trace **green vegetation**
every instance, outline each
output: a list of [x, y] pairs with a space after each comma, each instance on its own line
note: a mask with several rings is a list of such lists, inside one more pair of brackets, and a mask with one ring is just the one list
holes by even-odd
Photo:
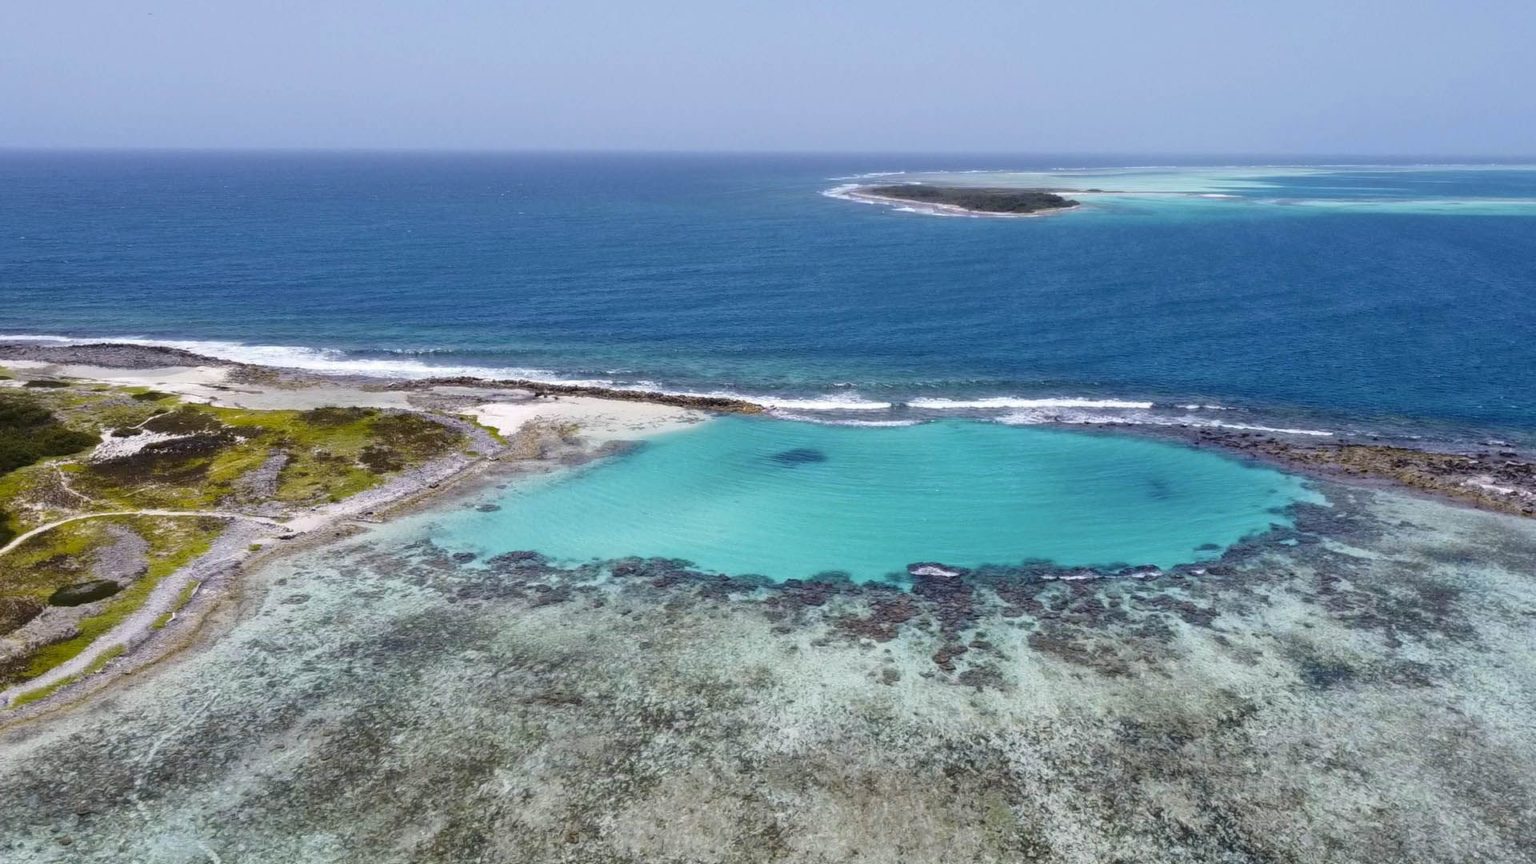
[[171, 610], [159, 616], [151, 625], [153, 629], [162, 629], [168, 624], [176, 614], [188, 604], [201, 586], [202, 582], [195, 580], [190, 580], [180, 593], [174, 606]]
[[19, 708], [45, 699], [59, 690], [76, 683], [80, 680], [79, 676], [70, 676], [46, 686], [22, 693], [12, 700], [12, 707]]
[[121, 645], [114, 645], [104, 651], [89, 663], [84, 675], [90, 675], [99, 671], [113, 660], [123, 655], [126, 651], [125, 647]]
[[386, 412], [375, 409], [326, 407], [307, 411], [241, 411], [207, 408], [241, 435], [255, 432], [271, 441], [274, 447], [290, 456], [280, 476], [275, 499], [298, 504], [340, 500], [379, 484], [386, 475], [449, 452], [463, 442], [460, 433], [418, 415]]
[[[72, 659], [141, 606], [160, 580], [206, 551], [223, 528], [222, 520], [210, 518], [184, 519], [157, 519], [150, 517], [126, 517], [125, 521], [131, 523], [150, 543], [151, 564], [147, 573], [114, 597], [101, 613], [82, 619], [76, 636], [39, 649], [12, 680], [30, 680]], [[0, 682], [5, 680], [7, 670], [0, 670]]]
[[[59, 423], [52, 413], [31, 399], [13, 393], [0, 393], [0, 477], [49, 457], [67, 455], [94, 445], [98, 440], [95, 435], [71, 429]], [[0, 508], [0, 545], [9, 542], [17, 534], [5, 509]]]
[[109, 520], [82, 520], [61, 525], [48, 532], [32, 537], [6, 555], [3, 588], [6, 594], [26, 593], [44, 601], [61, 586], [89, 580], [90, 572], [85, 559], [92, 550], [106, 545], [112, 538], [108, 532]]
[[31, 399], [12, 393], [0, 393], [0, 474], [5, 474], [48, 457], [71, 454], [96, 444], [98, 440], [95, 435], [67, 428], [46, 408]]
[[21, 694], [13, 700], [12, 707], [20, 708], [47, 698], [62, 689], [77, 683], [84, 678], [97, 673], [112, 661], [127, 652], [123, 645], [114, 645], [103, 652], [91, 662], [86, 670], [82, 674], [68, 676], [53, 683]]
[[[143, 431], [176, 438], [151, 442], [121, 457], [88, 465], [72, 480], [75, 489], [107, 506], [127, 508], [202, 509], [247, 499], [306, 505], [339, 500], [381, 483], [387, 475], [451, 451], [463, 442], [460, 433], [419, 415], [350, 408], [326, 408], [309, 411], [264, 411], [185, 405], [134, 419], [130, 409], [118, 404], [112, 408], [114, 436], [130, 440]], [[252, 489], [244, 480], [280, 453], [286, 459], [271, 488]], [[132, 406], [154, 405], [134, 399]]]
[[858, 191], [866, 194], [909, 201], [956, 207], [975, 212], [1009, 214], [1025, 214], [1074, 207], [1080, 202], [1043, 190], [988, 187], [938, 186], [911, 183], [895, 185], [866, 187]]
[[[181, 403], [172, 395], [144, 388], [100, 387], [60, 382], [27, 391], [0, 391], [0, 545], [26, 530], [93, 512], [156, 509], [183, 511], [234, 510], [275, 504], [303, 507], [342, 499], [384, 482], [387, 476], [464, 446], [460, 432], [418, 414], [363, 408], [323, 408], [306, 411], [233, 409]], [[72, 659], [140, 608], [161, 580], [209, 548], [226, 524], [215, 518], [113, 516], [59, 523], [6, 553], [0, 564], [0, 636], [14, 632], [47, 610], [49, 597], [82, 597], [68, 637], [0, 663], [0, 687], [30, 680]], [[98, 574], [99, 554], [111, 545], [133, 539], [124, 529], [148, 542], [147, 568], [132, 576]], [[79, 430], [111, 430], [107, 445], [91, 460], [64, 458], [98, 444], [99, 433]], [[122, 589], [97, 600], [86, 588], [108, 577]], [[195, 583], [178, 598], [177, 610], [190, 601]], [[55, 688], [44, 688], [24, 698], [43, 698]], [[165, 613], [152, 626], [164, 627], [174, 613]], [[57, 607], [47, 614], [56, 615], [75, 607]]]

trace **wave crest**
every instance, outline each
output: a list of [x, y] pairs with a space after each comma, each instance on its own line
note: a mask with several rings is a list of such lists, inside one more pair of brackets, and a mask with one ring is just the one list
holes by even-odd
[[1099, 411], [1030, 409], [1018, 411], [996, 418], [997, 422], [1012, 425], [1139, 425], [1181, 427], [1214, 428], [1316, 437], [1331, 437], [1334, 432], [1318, 429], [1276, 427], [1261, 425], [1230, 422], [1186, 414], [1180, 415], [1158, 414], [1145, 411], [1133, 411], [1122, 413]]

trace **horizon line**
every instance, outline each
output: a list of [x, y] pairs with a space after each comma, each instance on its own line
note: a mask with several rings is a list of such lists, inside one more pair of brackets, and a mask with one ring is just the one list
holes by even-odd
[[1159, 151], [1102, 150], [906, 149], [835, 149], [801, 148], [767, 149], [707, 148], [494, 147], [415, 147], [361, 146], [315, 147], [293, 146], [254, 147], [233, 146], [103, 146], [83, 145], [45, 146], [0, 144], [0, 154], [119, 154], [342, 155], [554, 155], [667, 156], [807, 156], [845, 157], [852, 156], [891, 157], [915, 156], [1040, 158], [1069, 156], [1107, 159], [1120, 157], [1186, 159], [1219, 158], [1223, 159], [1364, 160], [1456, 160], [1437, 164], [1469, 164], [1475, 162], [1508, 164], [1528, 160], [1536, 164], [1536, 152], [1526, 154], [1510, 153], [1293, 151], [1205, 151], [1183, 150]]

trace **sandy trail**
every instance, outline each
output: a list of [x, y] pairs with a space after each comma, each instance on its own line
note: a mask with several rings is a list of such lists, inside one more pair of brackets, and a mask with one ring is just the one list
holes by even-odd
[[145, 509], [79, 514], [33, 528], [0, 547], [0, 557], [40, 534], [75, 521], [116, 517], [219, 518], [232, 522], [205, 554], [160, 580], [143, 605], [69, 661], [36, 678], [0, 692], [0, 705], [9, 704], [16, 696], [58, 684], [90, 670], [92, 664], [117, 647], [130, 651], [150, 638], [156, 621], [177, 609], [188, 586], [226, 575], [253, 555], [253, 545], [269, 547], [294, 535], [315, 535], [350, 520], [376, 521], [374, 513], [422, 496], [501, 455], [506, 449], [485, 427], [509, 436], [528, 423], [574, 424], [589, 445], [638, 438], [682, 428], [709, 418], [708, 412], [678, 406], [580, 396], [537, 398], [530, 392], [505, 388], [475, 388], [447, 385], [406, 390], [390, 390], [344, 380], [270, 384], [230, 380], [230, 367], [211, 365], [127, 369], [102, 366], [7, 360], [4, 365], [31, 373], [129, 387], [145, 387], [214, 406], [258, 410], [306, 410], [323, 406], [362, 407], [420, 412], [467, 435], [469, 452], [451, 454], [402, 472], [381, 485], [336, 503], [305, 509], [282, 519], [223, 510], [195, 511]]
[[211, 517], [230, 520], [233, 524], [218, 537], [207, 552], [160, 580], [142, 605], [68, 661], [35, 678], [0, 691], [0, 705], [9, 705], [18, 696], [57, 684], [89, 671], [97, 660], [118, 647], [129, 651], [152, 637], [155, 622], [179, 608], [185, 590], [194, 583], [203, 584], [236, 568], [260, 548], [302, 534], [317, 532], [418, 495], [460, 475], [498, 453], [499, 448], [482, 430], [484, 457], [453, 454], [406, 471], [381, 485], [333, 504], [309, 508], [287, 520], [225, 511], [132, 510], [87, 514], [61, 519], [24, 533], [0, 549], [0, 556], [36, 535], [73, 521], [118, 516], [139, 516], [181, 518]]
[[18, 547], [31, 538], [66, 524], [91, 519], [128, 516], [145, 516], [178, 518], [207, 517], [258, 522], [273, 525], [283, 525], [278, 519], [224, 511], [182, 511], [144, 509], [140, 510], [127, 510], [82, 514], [61, 519], [39, 526], [19, 535], [0, 549], [0, 557]]

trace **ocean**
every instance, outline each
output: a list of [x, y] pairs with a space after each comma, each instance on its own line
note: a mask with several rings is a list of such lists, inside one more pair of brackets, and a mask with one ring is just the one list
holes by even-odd
[[[717, 416], [625, 402], [652, 427], [608, 402], [494, 396], [513, 418], [549, 411], [545, 428], [506, 426], [512, 445], [405, 510], [332, 524], [305, 540], [225, 538], [256, 557], [206, 571], [129, 654], [99, 653], [76, 690], [89, 701], [0, 729], [0, 855], [7, 861], [1109, 861], [1530, 862], [1536, 845], [1536, 521], [1395, 488], [1248, 462], [1188, 431], [1104, 429], [1102, 423], [1284, 428], [1309, 443], [1415, 436], [1487, 452], [1491, 482], [1536, 436], [1536, 167], [1161, 165], [1150, 159], [873, 156], [22, 154], [0, 154], [0, 338], [147, 341], [240, 360], [373, 375], [531, 377], [748, 397], [773, 406], [764, 416]], [[1081, 208], [1027, 219], [944, 217], [841, 198], [851, 183], [907, 181], [1070, 187]], [[448, 410], [496, 393], [447, 388], [387, 396]], [[126, 544], [45, 561], [73, 580]], [[63, 468], [22, 507], [74, 491]], [[327, 393], [271, 386], [304, 408]], [[231, 380], [231, 401], [264, 385]]]
[[[1055, 421], [1195, 422], [1455, 437], [1527, 437], [1536, 419], [1536, 168], [1513, 166], [1270, 166], [1113, 168], [1158, 160], [1031, 157], [743, 155], [20, 153], [0, 154], [0, 335], [151, 340], [252, 361], [404, 375], [469, 373], [553, 378], [759, 398], [815, 419], [927, 418], [961, 412], [1016, 423]], [[827, 193], [870, 174], [882, 181], [1022, 182], [1099, 189], [1078, 211], [1032, 219], [943, 218], [841, 200]]]

